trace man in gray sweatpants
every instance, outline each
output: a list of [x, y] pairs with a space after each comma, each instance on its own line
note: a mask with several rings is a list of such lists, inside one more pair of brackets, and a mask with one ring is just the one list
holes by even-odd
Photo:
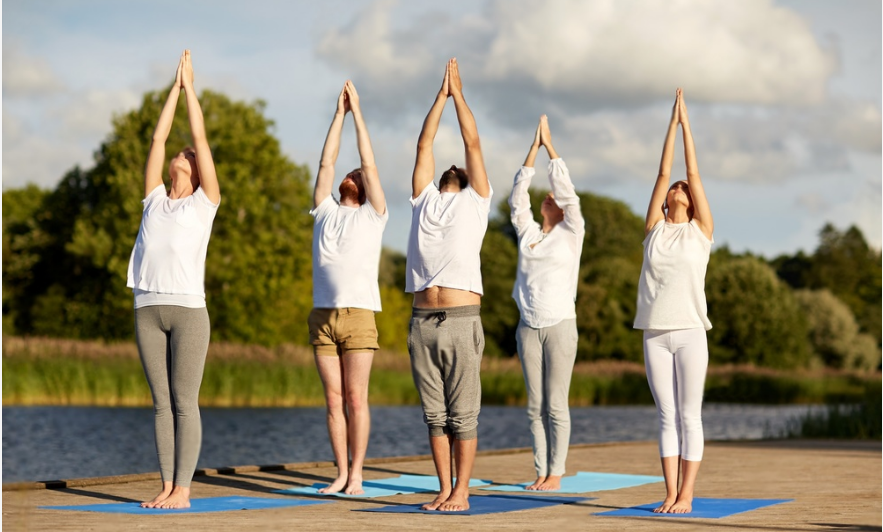
[[[475, 120], [463, 97], [457, 62], [454, 58], [447, 63], [443, 84], [424, 123], [418, 142], [416, 163], [412, 179], [412, 219], [407, 259], [406, 292], [415, 294], [408, 341], [415, 384], [420, 394], [434, 462], [439, 479], [440, 490], [438, 498], [422, 507], [429, 510], [463, 511], [468, 509], [469, 484], [477, 446], [477, 420], [480, 407], [480, 363], [485, 342], [480, 317], [482, 287], [479, 254], [486, 229], [492, 193], [484, 165]], [[452, 167], [443, 173], [438, 188], [433, 183], [435, 168], [432, 147], [443, 109], [449, 97], [453, 99], [465, 147], [466, 169]], [[456, 465], [456, 486], [451, 465], [452, 447]]]

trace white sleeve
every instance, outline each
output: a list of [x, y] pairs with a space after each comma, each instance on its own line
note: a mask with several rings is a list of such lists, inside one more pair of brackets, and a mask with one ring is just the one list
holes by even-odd
[[509, 198], [510, 212], [510, 219], [512, 224], [515, 228], [519, 241], [531, 226], [536, 225], [532, 214], [528, 190], [535, 172], [535, 168], [522, 166], [516, 174], [514, 180], [513, 188]]
[[566, 165], [561, 157], [556, 159], [550, 160], [548, 168], [549, 179], [556, 203], [564, 212], [564, 218], [563, 222], [571, 232], [577, 233], [585, 231], [585, 221], [582, 215], [579, 198], [576, 193]]

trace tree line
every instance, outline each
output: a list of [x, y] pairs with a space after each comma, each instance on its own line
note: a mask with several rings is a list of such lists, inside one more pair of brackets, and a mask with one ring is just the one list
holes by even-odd
[[[91, 169], [71, 168], [52, 191], [33, 186], [3, 191], [3, 334], [79, 338], [128, 339], [134, 335], [131, 291], [126, 286], [127, 264], [141, 219], [143, 167], [165, 91], [145, 93], [141, 107], [114, 118], [112, 134], [97, 149]], [[214, 340], [270, 345], [308, 343], [306, 320], [311, 308], [311, 191], [313, 176], [307, 166], [292, 163], [281, 151], [262, 102], [240, 103], [214, 91], [201, 94], [208, 137], [223, 188], [221, 211], [215, 220], [206, 263], [206, 289]], [[796, 368], [819, 366], [872, 370], [880, 368], [881, 322], [881, 255], [854, 226], [841, 230], [829, 224], [820, 233], [819, 245], [812, 254], [783, 255], [772, 260], [719, 247], [712, 253], [705, 285], [712, 327], [709, 337], [711, 363]], [[642, 361], [641, 332], [631, 329], [642, 257], [643, 221], [622, 202], [589, 193], [579, 193], [586, 229], [577, 293], [578, 359]], [[512, 356], [515, 352], [515, 330], [520, 316], [511, 294], [517, 263], [516, 238], [506, 202], [501, 202], [489, 222], [481, 254], [485, 293], [482, 312], [487, 356]], [[384, 311], [376, 316], [381, 346], [405, 353], [412, 296], [404, 293], [405, 257], [396, 251], [383, 249], [379, 278]], [[189, 144], [186, 113], [180, 105], [169, 140], [171, 147]], [[545, 190], [530, 191], [536, 216]]]

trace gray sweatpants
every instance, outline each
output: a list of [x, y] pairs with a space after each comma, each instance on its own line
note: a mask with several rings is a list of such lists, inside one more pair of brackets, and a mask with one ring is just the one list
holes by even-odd
[[431, 309], [413, 308], [408, 338], [408, 345], [414, 382], [419, 393], [424, 413], [424, 420], [432, 437], [452, 434], [459, 440], [476, 439], [481, 399], [480, 367], [485, 341], [480, 315], [480, 305]]
[[200, 450], [202, 429], [198, 402], [198, 398], [209, 341], [210, 329], [209, 317], [206, 308], [191, 308], [167, 305], [159, 305], [135, 309], [136, 340], [142, 363], [152, 394], [155, 416], [155, 440], [160, 468], [163, 481], [173, 481], [178, 486], [189, 487], [195, 470]]
[[572, 372], [576, 356], [578, 336], [575, 319], [569, 319], [552, 326], [536, 329], [530, 327], [520, 320], [516, 333], [518, 354], [521, 360], [528, 399], [527, 411], [532, 435], [535, 466], [538, 477], [564, 474], [571, 429], [568, 398]]

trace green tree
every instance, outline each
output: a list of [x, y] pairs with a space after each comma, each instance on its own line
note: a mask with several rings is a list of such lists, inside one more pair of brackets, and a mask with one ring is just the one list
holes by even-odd
[[[221, 207], [216, 218], [206, 264], [206, 291], [212, 323], [212, 339], [268, 344], [307, 341], [306, 318], [311, 306], [311, 234], [309, 170], [286, 159], [273, 135], [273, 123], [263, 115], [264, 104], [237, 102], [207, 89], [200, 97], [222, 191]], [[132, 295], [125, 285], [128, 261], [140, 223], [143, 173], [146, 154], [166, 92], [160, 91], [145, 94], [140, 108], [114, 118], [113, 131], [95, 153], [95, 167], [82, 172], [78, 167], [69, 172], [54, 191], [43, 196], [29, 232], [31, 244], [12, 249], [17, 261], [34, 260], [32, 278], [22, 280], [19, 270], [4, 274], [4, 287], [20, 282], [10, 302], [17, 333], [75, 337], [123, 338], [132, 336]], [[185, 104], [180, 103], [167, 147], [172, 152], [190, 143]]]
[[872, 336], [859, 332], [859, 327], [849, 307], [827, 289], [815, 290], [804, 289], [795, 292], [796, 299], [808, 318], [809, 338], [814, 350], [827, 366], [838, 368], [857, 369], [876, 369], [880, 359], [880, 352]]
[[713, 327], [708, 333], [710, 357], [712, 363], [743, 363], [782, 368], [805, 367], [810, 361], [810, 352], [807, 339], [808, 329], [806, 318], [790, 288], [777, 277], [773, 269], [760, 259], [751, 256], [733, 257], [726, 250], [719, 255], [713, 253], [706, 278], [706, 294], [709, 314]]

